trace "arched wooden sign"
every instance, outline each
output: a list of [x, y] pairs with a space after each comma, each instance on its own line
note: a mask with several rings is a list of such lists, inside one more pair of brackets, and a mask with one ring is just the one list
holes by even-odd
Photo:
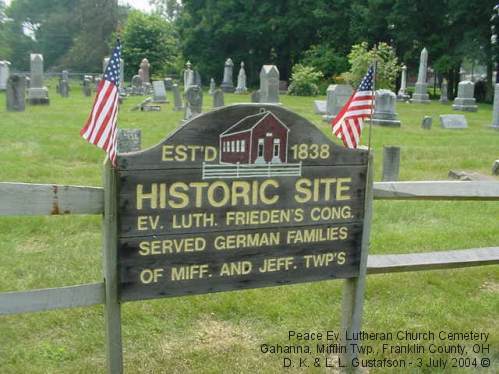
[[257, 104], [246, 104], [225, 107], [201, 115], [188, 122], [156, 146], [139, 152], [123, 154], [118, 158], [118, 237], [120, 300], [133, 300], [234, 290], [358, 276], [362, 237], [368, 154], [366, 150], [349, 150], [335, 144], [306, 119], [280, 106]]

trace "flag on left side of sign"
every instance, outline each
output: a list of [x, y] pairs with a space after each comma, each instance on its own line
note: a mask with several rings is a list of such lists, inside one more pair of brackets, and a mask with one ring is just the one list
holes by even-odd
[[121, 46], [119, 40], [113, 51], [103, 76], [97, 87], [95, 100], [90, 114], [83, 128], [81, 129], [80, 134], [84, 139], [102, 149], [106, 152], [113, 165], [116, 166], [117, 141], [117, 125], [116, 127], [118, 109], [119, 95], [118, 87], [120, 79], [120, 68]]

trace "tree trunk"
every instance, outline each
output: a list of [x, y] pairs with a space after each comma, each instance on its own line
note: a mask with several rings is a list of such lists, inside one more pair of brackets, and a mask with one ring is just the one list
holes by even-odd
[[492, 80], [493, 78], [493, 73], [492, 75], [493, 69], [493, 65], [494, 65], [491, 59], [487, 59], [487, 64], [486, 69], [487, 67], [486, 88], [485, 101], [489, 103], [493, 102], [494, 89], [494, 85]]

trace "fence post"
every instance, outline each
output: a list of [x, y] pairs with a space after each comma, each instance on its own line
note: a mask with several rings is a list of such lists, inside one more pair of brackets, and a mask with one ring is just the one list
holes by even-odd
[[358, 339], [354, 338], [347, 342], [345, 338], [347, 333], [350, 337], [361, 330], [367, 266], [367, 262], [369, 247], [372, 216], [373, 188], [373, 153], [370, 151], [368, 162], [364, 206], [364, 216], [360, 260], [360, 268], [358, 277], [345, 280], [342, 301], [342, 322], [341, 326], [342, 338], [342, 344], [347, 347], [346, 352], [341, 363], [351, 369], [352, 360], [357, 357], [358, 353], [353, 348], [353, 344], [359, 344]]
[[103, 249], [104, 283], [105, 281], [105, 314], [106, 336], [106, 348], [108, 373], [114, 374], [123, 372], [122, 344], [121, 333], [121, 309], [118, 297], [118, 293], [117, 234], [117, 172], [111, 165], [110, 160], [106, 158], [104, 165], [104, 206]]
[[382, 181], [399, 181], [400, 152], [400, 147], [392, 146], [383, 146], [383, 162]]

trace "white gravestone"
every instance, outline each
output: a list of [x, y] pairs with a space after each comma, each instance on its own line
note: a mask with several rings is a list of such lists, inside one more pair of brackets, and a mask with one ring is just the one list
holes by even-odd
[[326, 113], [323, 117], [323, 120], [327, 122], [331, 121], [340, 111], [353, 93], [353, 88], [349, 85], [341, 85], [337, 84], [335, 85], [329, 85], [326, 92], [327, 93], [326, 108]]
[[238, 76], [237, 85], [235, 92], [238, 93], [246, 93], [247, 91], [246, 83], [247, 79], [244, 67], [244, 62], [241, 62], [240, 68]]
[[176, 111], [180, 111], [184, 109], [182, 99], [178, 85], [179, 84], [173, 84], [172, 87], [172, 92], [174, 100], [174, 106], [173, 110]]
[[183, 73], [184, 92], [187, 92], [187, 90], [190, 86], [194, 85], [195, 78], [194, 76], [194, 72], [192, 69], [192, 65], [189, 60], [188, 62], [187, 60], [186, 67], [186, 68]]
[[427, 71], [428, 51], [424, 47], [422, 51], [421, 51], [419, 68], [418, 75], [418, 79], [415, 88], [415, 93], [413, 94], [412, 101], [414, 103], [422, 103], [426, 104], [430, 103], [429, 96], [427, 92], [427, 86], [428, 88], [427, 79]]
[[268, 103], [279, 104], [279, 71], [275, 65], [263, 65], [260, 74], [260, 103]]
[[166, 103], [168, 102], [166, 96], [166, 90], [163, 81], [154, 81], [152, 82], [153, 92], [153, 102], [156, 103]]
[[10, 67], [11, 63], [8, 61], [3, 60], [5, 61], [0, 61], [0, 90], [6, 90], [7, 86], [7, 81], [9, 77]]
[[450, 114], [446, 115], [440, 115], [440, 117], [441, 127], [445, 129], [463, 129], [468, 127], [466, 119], [464, 115]]
[[499, 84], [495, 84], [494, 98], [493, 111], [493, 122], [491, 127], [494, 129], [499, 130]]
[[39, 54], [30, 54], [30, 68], [31, 72], [30, 77], [30, 87], [28, 91], [28, 102], [33, 105], [44, 104], [49, 104], [48, 89], [43, 86], [43, 55]]
[[407, 87], [406, 88], [407, 82], [407, 68], [404, 64], [402, 67], [401, 79], [401, 83], [400, 88], [397, 95], [397, 100], [400, 101], [406, 101], [410, 99], [410, 97], [407, 93], [406, 91]]
[[372, 123], [376, 125], [392, 127], [400, 127], [401, 123], [396, 112], [395, 113], [396, 105], [396, 94], [389, 90], [382, 89], [376, 91], [375, 96], [375, 107], [372, 119]]
[[454, 110], [476, 112], [477, 110], [476, 100], [474, 97], [474, 83], [470, 81], [461, 81], [458, 86], [458, 96], [454, 100], [452, 107]]
[[325, 115], [326, 113], [327, 102], [323, 100], [314, 100], [314, 113], [317, 114], [321, 115]]
[[211, 94], [212, 96], [215, 91], [216, 87], [216, 86], [214, 78], [211, 78], [210, 80], [209, 91], [210, 96]]

